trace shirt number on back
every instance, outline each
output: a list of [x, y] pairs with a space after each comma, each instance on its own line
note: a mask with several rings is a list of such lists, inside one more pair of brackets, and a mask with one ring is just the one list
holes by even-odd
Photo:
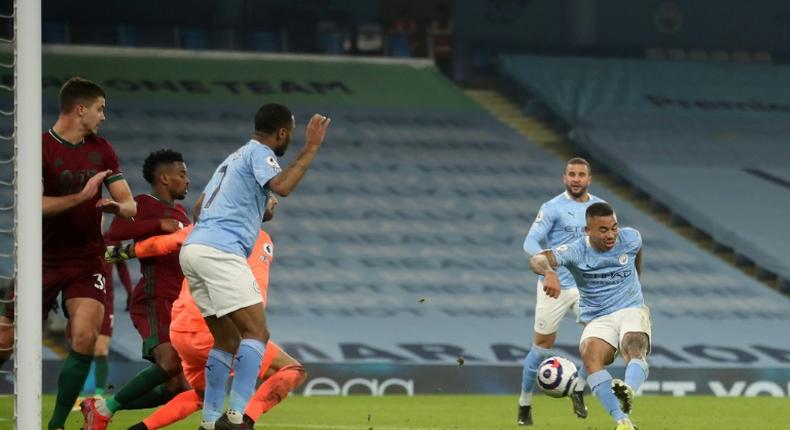
[[227, 165], [225, 165], [220, 167], [219, 172], [222, 175], [218, 185], [210, 197], [208, 201], [204, 207], [207, 208], [209, 207], [219, 191], [227, 171]]

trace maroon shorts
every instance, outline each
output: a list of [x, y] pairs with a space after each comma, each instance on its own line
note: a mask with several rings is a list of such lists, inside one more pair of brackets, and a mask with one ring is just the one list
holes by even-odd
[[106, 285], [106, 299], [104, 309], [104, 315], [99, 335], [112, 336], [114, 321], [114, 286], [112, 270], [114, 265], [104, 262]]
[[153, 349], [157, 346], [164, 343], [170, 343], [170, 332], [171, 312], [174, 299], [157, 297], [155, 298], [147, 298], [133, 301], [130, 307], [130, 316], [135, 327], [140, 334], [143, 340], [142, 353], [143, 358], [153, 362], [154, 358]]
[[[55, 306], [58, 295], [62, 292], [63, 304], [67, 300], [73, 298], [91, 298], [104, 304], [106, 300], [106, 280], [103, 257], [97, 256], [93, 258], [84, 258], [72, 260], [50, 261], [44, 261], [42, 279], [43, 286], [42, 309], [42, 317], [46, 319], [50, 310]], [[14, 310], [13, 303], [3, 303], [0, 313], [10, 319], [14, 319]], [[5, 293], [7, 299], [13, 299], [13, 291]], [[68, 317], [64, 306], [64, 314]]]

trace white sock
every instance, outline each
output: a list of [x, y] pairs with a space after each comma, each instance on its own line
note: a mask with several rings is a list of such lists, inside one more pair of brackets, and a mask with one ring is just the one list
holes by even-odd
[[533, 396], [532, 392], [522, 392], [519, 399], [519, 406], [530, 406], [532, 401], [532, 396]]

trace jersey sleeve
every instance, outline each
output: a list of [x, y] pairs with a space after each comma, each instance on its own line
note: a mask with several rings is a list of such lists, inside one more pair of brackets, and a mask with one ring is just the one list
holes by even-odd
[[642, 246], [642, 238], [641, 233], [637, 230], [633, 228], [626, 228], [622, 230], [626, 236], [625, 238], [629, 244], [629, 248], [634, 252], [638, 252]]
[[192, 224], [173, 233], [165, 235], [154, 236], [139, 242], [134, 245], [135, 254], [137, 258], [143, 258], [163, 256], [178, 251], [185, 240], [193, 228]]
[[554, 255], [557, 262], [558, 266], [565, 266], [565, 267], [578, 265], [581, 262], [586, 239], [582, 238], [569, 244], [564, 244], [552, 249]]
[[111, 170], [111, 172], [104, 180], [105, 187], [110, 184], [119, 180], [123, 180], [124, 178], [117, 155], [111, 145], [106, 141], [104, 141], [105, 146], [104, 165], [104, 170]]
[[261, 187], [265, 187], [270, 180], [282, 170], [275, 156], [271, 152], [261, 147], [251, 152], [250, 164], [254, 175], [257, 181]]
[[536, 255], [542, 251], [542, 247], [541, 243], [545, 243], [547, 236], [553, 225], [554, 221], [554, 215], [550, 208], [545, 204], [543, 204], [540, 209], [524, 241], [523, 248], [526, 253], [530, 255]]

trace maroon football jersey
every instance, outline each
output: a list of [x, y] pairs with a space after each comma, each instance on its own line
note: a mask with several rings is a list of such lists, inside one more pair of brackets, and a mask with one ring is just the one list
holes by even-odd
[[[63, 196], [80, 192], [88, 180], [97, 173], [108, 169], [112, 171], [104, 180], [105, 187], [113, 182], [124, 179], [122, 175], [117, 157], [111, 145], [103, 138], [95, 136], [86, 137], [82, 142], [73, 144], [62, 139], [52, 129], [42, 134], [43, 175], [43, 195], [53, 197]], [[58, 260], [66, 258], [83, 258], [90, 255], [103, 255], [104, 245], [101, 232], [101, 220], [102, 212], [95, 206], [102, 194], [101, 188], [93, 198], [57, 215], [43, 218], [43, 260]]]
[[[180, 267], [178, 251], [165, 256], [140, 259], [141, 277], [133, 293], [133, 301], [155, 298], [166, 298], [174, 301], [179, 295], [184, 276]], [[190, 219], [185, 208], [179, 204], [171, 206], [150, 195], [146, 194], [136, 196], [137, 208], [137, 214], [135, 218], [135, 223], [144, 223], [149, 220], [158, 220], [164, 218], [171, 218], [182, 222], [185, 226], [191, 224]], [[154, 230], [133, 238], [136, 242], [155, 235], [164, 234], [158, 227]], [[119, 224], [124, 225], [123, 220]]]

